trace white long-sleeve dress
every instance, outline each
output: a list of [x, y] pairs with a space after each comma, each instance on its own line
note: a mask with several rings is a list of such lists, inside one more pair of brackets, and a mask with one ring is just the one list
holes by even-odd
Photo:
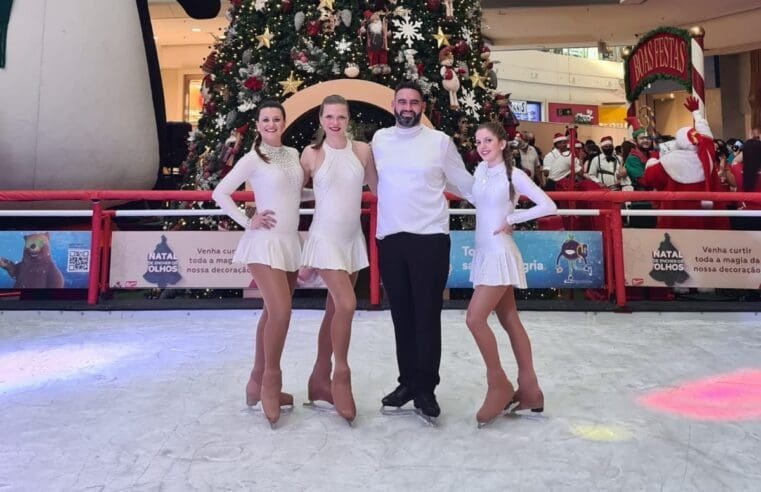
[[[475, 171], [471, 200], [476, 207], [475, 251], [471, 266], [470, 280], [475, 285], [500, 286], [511, 285], [521, 288], [526, 288], [526, 280], [522, 257], [511, 235], [505, 233], [495, 234], [493, 232], [503, 227], [506, 221], [512, 225], [556, 213], [557, 209], [553, 201], [520, 169], [513, 169], [511, 175], [512, 182], [515, 190], [514, 201], [509, 200], [509, 185], [506, 167], [502, 163], [490, 168], [485, 162], [481, 162]], [[515, 206], [520, 195], [526, 196], [536, 205], [528, 209], [515, 210]]]
[[352, 273], [369, 266], [365, 239], [361, 229], [360, 214], [364, 167], [353, 151], [351, 140], [344, 149], [334, 149], [324, 142], [322, 146], [325, 158], [312, 179], [316, 203], [314, 217], [309, 232], [309, 236], [303, 247], [301, 261], [302, 265], [321, 269], [342, 270]]
[[234, 263], [250, 264], [254, 263], [267, 265], [272, 268], [292, 272], [300, 268], [301, 242], [298, 230], [303, 173], [297, 150], [287, 146], [275, 147], [261, 144], [260, 149], [270, 162], [264, 162], [253, 150], [240, 159], [233, 168], [216, 187], [212, 196], [216, 203], [236, 222], [246, 229], [249, 219], [236, 205], [230, 195], [237, 190], [243, 182], [248, 181], [254, 193], [258, 211], [270, 210], [274, 211], [275, 226], [270, 229], [245, 230], [233, 258]]

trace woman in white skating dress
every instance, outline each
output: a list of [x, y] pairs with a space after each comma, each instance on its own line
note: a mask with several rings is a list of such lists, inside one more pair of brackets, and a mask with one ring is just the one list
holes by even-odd
[[[285, 110], [277, 101], [264, 101], [258, 105], [256, 119], [257, 135], [254, 148], [239, 161], [217, 186], [212, 195], [217, 204], [236, 222], [245, 229], [233, 258], [234, 263], [246, 263], [264, 299], [264, 307], [257, 328], [254, 363], [246, 389], [246, 403], [253, 407], [260, 399], [265, 416], [273, 425], [280, 418], [281, 406], [293, 407], [293, 396], [281, 392], [282, 382], [280, 361], [291, 314], [291, 298], [300, 264], [301, 245], [298, 231], [300, 202], [304, 176], [296, 149], [282, 146], [282, 136], [285, 126]], [[250, 219], [238, 208], [230, 195], [247, 180], [253, 190], [258, 210]]]
[[[486, 363], [488, 388], [485, 400], [477, 415], [478, 425], [485, 425], [502, 413], [512, 402], [516, 403], [514, 410], [529, 409], [542, 412], [543, 398], [533, 366], [530, 342], [518, 316], [513, 291], [514, 287], [526, 288], [526, 281], [521, 254], [512, 238], [512, 225], [556, 213], [556, 205], [522, 170], [513, 168], [511, 152], [507, 150], [508, 138], [502, 126], [495, 123], [485, 123], [476, 130], [476, 147], [483, 160], [475, 171], [471, 200], [476, 207], [475, 249], [470, 278], [474, 285], [474, 293], [469, 304], [466, 321]], [[492, 311], [496, 312], [499, 322], [508, 333], [518, 366], [519, 391], [514, 390], [501, 365], [496, 340], [487, 323], [487, 318]], [[516, 210], [515, 205], [521, 195], [528, 197], [536, 206], [523, 210]]]
[[[362, 186], [376, 169], [371, 163], [372, 154], [367, 143], [349, 141], [346, 135], [349, 118], [348, 102], [341, 96], [333, 95], [325, 98], [320, 107], [319, 117], [322, 136], [315, 143], [304, 150], [301, 161], [305, 174], [312, 177], [316, 201], [314, 218], [302, 254], [302, 265], [317, 269], [328, 289], [325, 313], [318, 337], [318, 353], [308, 384], [308, 397], [313, 406], [315, 401], [325, 401], [333, 404], [337, 412], [351, 423], [356, 415], [356, 407], [353, 399], [348, 354], [352, 320], [356, 305], [354, 286], [357, 271], [368, 266], [366, 242], [361, 229], [360, 217]], [[335, 368], [331, 371], [331, 353], [335, 358]]]

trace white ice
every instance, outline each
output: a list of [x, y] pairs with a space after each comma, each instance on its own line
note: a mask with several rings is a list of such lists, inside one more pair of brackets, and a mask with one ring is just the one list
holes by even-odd
[[[759, 490], [761, 479], [761, 418], [733, 421], [701, 421], [644, 408], [636, 400], [645, 393], [741, 369], [761, 369], [761, 317], [754, 313], [699, 314], [526, 312], [521, 315], [534, 343], [535, 363], [546, 398], [544, 419], [502, 418], [489, 428], [477, 430], [474, 416], [485, 391], [484, 366], [460, 311], [444, 311], [442, 377], [437, 393], [443, 411], [440, 428], [427, 427], [414, 417], [379, 415], [380, 396], [396, 387], [396, 367], [389, 311], [356, 313], [350, 358], [358, 416], [354, 429], [335, 416], [301, 408], [315, 351], [321, 311], [295, 311], [283, 358], [284, 390], [294, 393], [298, 407], [272, 431], [260, 413], [252, 413], [244, 405], [244, 388], [252, 360], [252, 335], [259, 311], [43, 312], [0, 311], [0, 490], [178, 490], [718, 490]], [[516, 371], [504, 332], [497, 330], [505, 366], [512, 378]]]

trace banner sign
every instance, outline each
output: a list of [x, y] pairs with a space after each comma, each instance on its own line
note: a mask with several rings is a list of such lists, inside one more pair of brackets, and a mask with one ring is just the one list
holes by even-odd
[[745, 231], [723, 231], [719, 234], [710, 234], [702, 230], [623, 229], [624, 248], [625, 282], [627, 286], [729, 288], [761, 289], [761, 232]]
[[[513, 235], [513, 239], [521, 252], [528, 288], [602, 288], [604, 284], [604, 270], [602, 240], [602, 233], [593, 231], [515, 231]], [[447, 288], [472, 288], [472, 284], [469, 280], [470, 267], [474, 252], [474, 231], [451, 231], [450, 272], [447, 284]]]
[[[257, 288], [246, 265], [232, 264], [232, 258], [243, 232], [189, 231], [123, 231], [113, 232], [110, 273], [110, 287], [115, 288], [231, 288]], [[299, 272], [298, 288], [325, 288], [315, 269], [303, 268]]]
[[0, 289], [8, 289], [87, 288], [90, 259], [90, 231], [1, 231], [0, 236]]
[[688, 32], [681, 29], [664, 27], [654, 30], [642, 37], [625, 61], [625, 84], [627, 101], [634, 102], [647, 85], [658, 79], [667, 79], [677, 81], [688, 91], [692, 91], [691, 78], [691, 40]]
[[599, 124], [599, 113], [598, 106], [593, 105], [562, 103], [556, 103], [550, 102], [548, 105], [548, 119], [550, 122], [563, 123], [571, 123], [595, 125]]

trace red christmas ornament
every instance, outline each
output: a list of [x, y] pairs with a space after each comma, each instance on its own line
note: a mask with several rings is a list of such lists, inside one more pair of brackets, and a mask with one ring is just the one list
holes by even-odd
[[491, 103], [492, 102], [486, 101], [483, 105], [483, 109], [484, 113], [488, 114], [491, 113], [493, 107]]
[[216, 113], [216, 105], [214, 102], [210, 101], [204, 105], [204, 113], [207, 115], [212, 115]]
[[280, 6], [281, 12], [286, 13], [290, 12], [292, 8], [292, 0], [281, 0], [281, 4]]
[[455, 44], [454, 49], [454, 50], [456, 54], [461, 56], [466, 54], [468, 50], [468, 46], [466, 42], [464, 40], [460, 40]]
[[431, 12], [433, 12], [439, 9], [441, 5], [441, 1], [439, 0], [426, 0], [426, 8]]
[[235, 7], [239, 7], [241, 5], [242, 1], [243, 0], [230, 0], [230, 3]]
[[308, 35], [313, 37], [319, 35], [321, 31], [321, 25], [319, 21], [317, 20], [313, 20], [308, 22], [306, 29], [306, 31]]
[[225, 63], [223, 67], [223, 71], [225, 74], [229, 74], [232, 70], [234, 67], [234, 63], [231, 61], [229, 61]]
[[263, 82], [259, 79], [257, 77], [251, 76], [253, 77], [249, 77], [244, 83], [244, 86], [250, 90], [254, 92], [259, 91], [263, 86]]

